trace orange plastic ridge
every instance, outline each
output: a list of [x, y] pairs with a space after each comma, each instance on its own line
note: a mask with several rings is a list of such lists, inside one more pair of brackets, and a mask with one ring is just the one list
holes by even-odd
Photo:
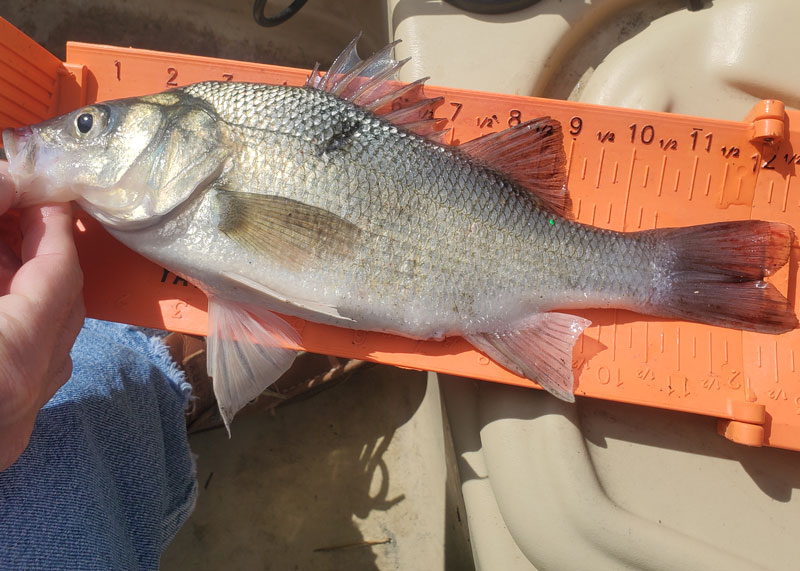
[[[781, 102], [762, 102], [747, 122], [732, 122], [442, 88], [428, 88], [429, 94], [446, 97], [436, 115], [449, 120], [451, 142], [458, 143], [536, 116], [551, 115], [564, 125], [570, 189], [578, 221], [626, 231], [727, 220], [757, 218], [788, 222], [800, 230], [800, 193], [794, 175], [800, 157], [791, 150], [800, 146], [800, 134], [788, 127], [800, 123], [794, 112], [787, 112], [795, 121], [786, 123]], [[772, 336], [640, 316], [620, 309], [579, 312], [594, 322], [576, 345], [573, 364], [577, 379], [576, 394], [708, 415], [723, 419], [719, 431], [739, 443], [800, 449], [800, 355], [796, 355], [800, 332]], [[201, 334], [206, 331], [206, 300], [202, 293], [115, 242], [89, 216], [79, 215], [77, 240], [86, 277], [86, 308], [93, 317]], [[265, 65], [131, 49], [70, 43], [67, 50], [68, 65], [87, 70], [82, 84], [86, 102], [143, 94], [207, 79], [301, 84], [309, 72]], [[343, 330], [290, 318], [307, 350], [530, 387], [536, 386], [496, 365], [460, 338], [423, 342], [379, 334]], [[769, 278], [798, 307], [797, 283], [798, 255], [794, 247], [789, 265]], [[7, 110], [0, 98], [0, 114]]]

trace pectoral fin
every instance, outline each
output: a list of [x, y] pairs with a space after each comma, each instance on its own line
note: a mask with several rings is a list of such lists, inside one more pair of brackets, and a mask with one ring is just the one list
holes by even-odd
[[257, 397], [290, 367], [296, 356], [296, 350], [289, 348], [298, 344], [300, 335], [282, 319], [269, 311], [252, 306], [247, 306], [211, 296], [209, 300], [208, 325], [208, 371], [213, 380], [213, 388], [224, 423], [230, 434], [230, 424], [235, 414], [250, 401]]
[[591, 324], [588, 320], [574, 315], [555, 313], [540, 313], [528, 318], [516, 324], [514, 328], [503, 332], [483, 333], [464, 336], [471, 344], [502, 366], [541, 385], [544, 389], [560, 399], [569, 402], [574, 402], [573, 386], [572, 355], [574, 344], [585, 328]]
[[249, 250], [279, 261], [292, 269], [301, 269], [314, 262], [332, 262], [344, 259], [351, 255], [361, 233], [357, 226], [333, 213], [320, 208], [280, 196], [218, 189], [217, 194], [220, 208], [218, 228], [225, 234]]

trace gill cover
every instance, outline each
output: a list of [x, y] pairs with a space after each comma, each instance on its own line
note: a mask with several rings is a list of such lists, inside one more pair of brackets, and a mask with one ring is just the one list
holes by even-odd
[[[144, 227], [153, 224], [215, 180], [223, 171], [228, 154], [221, 145], [215, 112], [207, 104], [195, 98], [174, 91], [131, 100], [131, 106], [126, 110], [120, 104], [121, 122], [120, 129], [131, 134], [132, 138], [146, 133], [146, 143], [112, 186], [86, 186], [79, 190], [82, 206], [103, 223], [118, 228]], [[136, 113], [136, 106], [154, 107], [159, 113]], [[155, 121], [156, 125], [142, 126], [140, 120]]]

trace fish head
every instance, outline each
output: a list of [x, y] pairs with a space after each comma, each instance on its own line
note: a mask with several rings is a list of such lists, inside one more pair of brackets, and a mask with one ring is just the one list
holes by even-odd
[[17, 202], [21, 206], [43, 202], [77, 200], [85, 210], [106, 225], [114, 228], [141, 227], [153, 224], [185, 202], [199, 190], [208, 186], [224, 169], [228, 157], [219, 133], [217, 116], [207, 103], [184, 94], [166, 92], [161, 94], [89, 105], [67, 114], [38, 124], [4, 131], [3, 140], [9, 164], [9, 172], [21, 194]]

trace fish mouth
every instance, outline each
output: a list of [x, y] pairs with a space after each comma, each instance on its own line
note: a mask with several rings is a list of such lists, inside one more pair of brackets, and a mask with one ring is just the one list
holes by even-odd
[[2, 165], [7, 168], [2, 169], [11, 180], [15, 189], [15, 195], [14, 205], [20, 208], [50, 202], [67, 202], [76, 198], [76, 194], [71, 184], [62, 184], [53, 179], [47, 168], [42, 168], [40, 161], [43, 155], [47, 158], [48, 154], [46, 148], [44, 153], [40, 151], [41, 141], [39, 133], [29, 126], [12, 129], [6, 129], [2, 131], [2, 136], [7, 162]]

